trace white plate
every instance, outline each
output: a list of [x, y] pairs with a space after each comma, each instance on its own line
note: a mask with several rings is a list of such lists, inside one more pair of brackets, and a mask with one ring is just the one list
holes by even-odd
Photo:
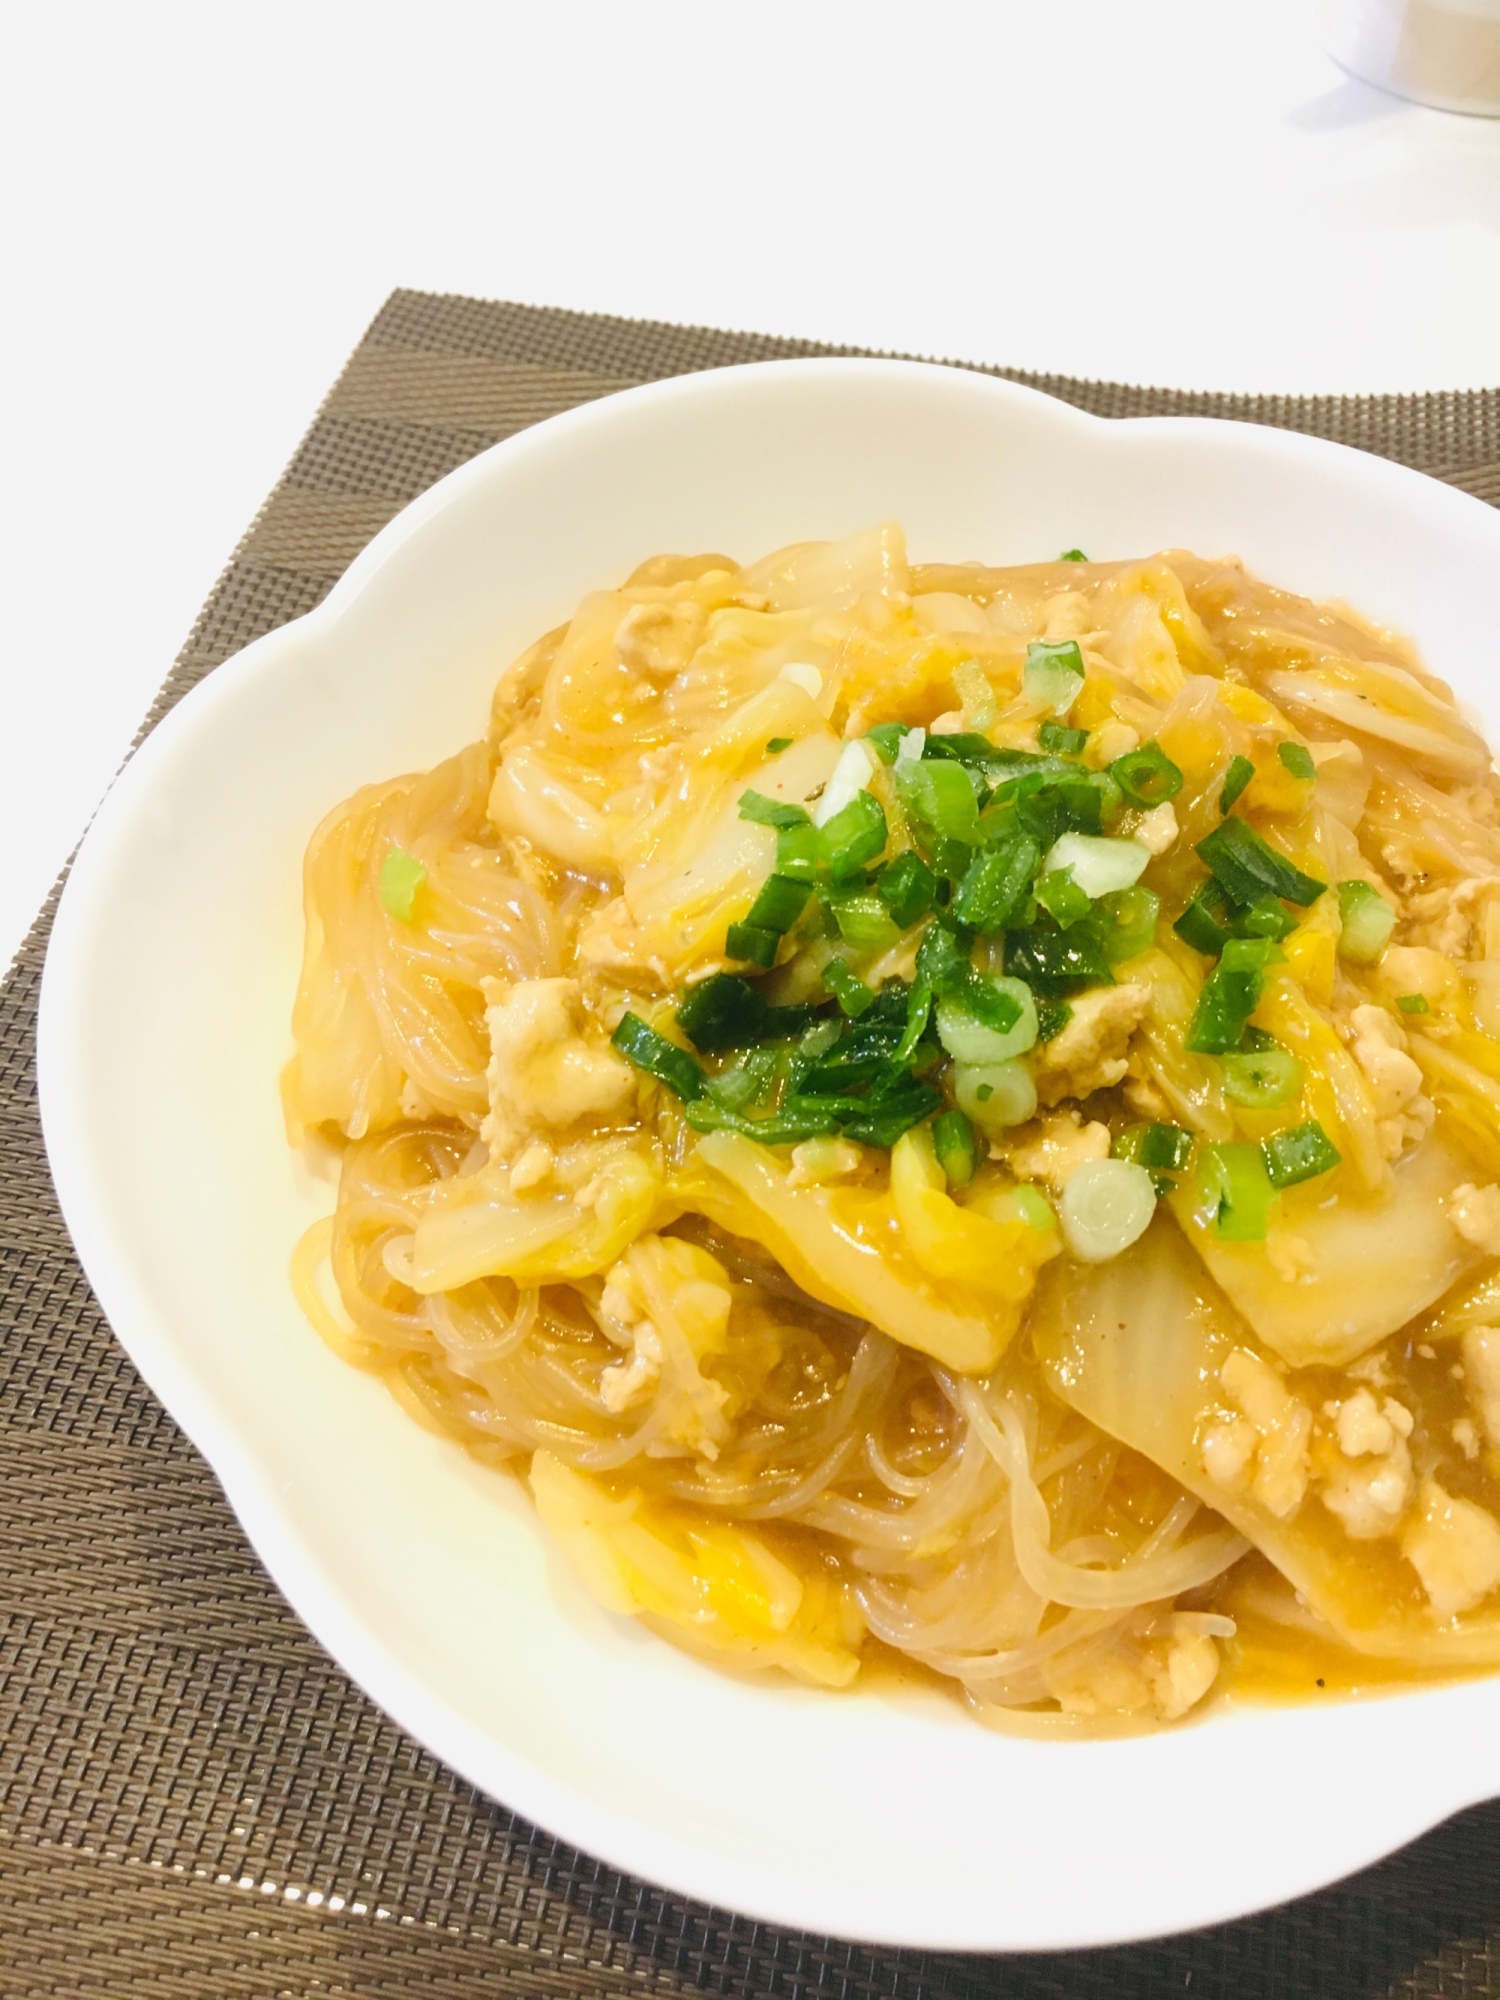
[[1338, 595], [1410, 633], [1496, 729], [1493, 673], [1500, 625], [1500, 515], [1404, 468], [1286, 433], [1208, 421], [1100, 422], [1027, 390], [968, 373], [884, 362], [811, 361], [702, 373], [597, 402], [495, 447], [443, 481], [378, 535], [319, 610], [253, 644], [187, 697], [150, 737], [109, 795], [78, 857], [55, 925], [42, 996], [39, 1076], [47, 1144], [65, 1214], [105, 1312], [139, 1369], [210, 1461], [267, 1568], [322, 1643], [393, 1717], [465, 1777], [573, 1844], [680, 1892], [794, 1927], [914, 1946], [977, 1949], [1081, 1946], [1199, 1926], [1300, 1894], [1373, 1860], [1467, 1803], [1500, 1792], [1500, 1680], [1321, 1710], [1244, 1710], [1141, 1740], [1053, 1746], [991, 1735], [939, 1700], [877, 1692], [828, 1695], [713, 1671], [594, 1606], [545, 1540], [519, 1487], [423, 1432], [374, 1383], [333, 1358], [303, 1321], [288, 1291], [287, 1253], [331, 1193], [303, 1176], [283, 1140], [276, 1087], [299, 957], [299, 858], [315, 821], [359, 783], [434, 762], [483, 731], [492, 682], [506, 661], [593, 588], [660, 550], [724, 549], [747, 561], [783, 543], [901, 519], [916, 559], [1032, 560], [1078, 544], [1102, 559], [1176, 547], [1241, 554], [1265, 578], [1314, 595]]

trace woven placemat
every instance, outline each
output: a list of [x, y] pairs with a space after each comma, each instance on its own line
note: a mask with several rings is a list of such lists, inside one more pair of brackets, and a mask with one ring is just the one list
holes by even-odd
[[[1471, 1812], [1346, 1885], [1273, 1914], [1160, 1944], [1081, 1954], [992, 1959], [874, 1950], [776, 1930], [663, 1894], [582, 1857], [472, 1790], [410, 1741], [349, 1682], [293, 1617], [249, 1548], [211, 1473], [116, 1347], [71, 1249], [46, 1171], [35, 1101], [35, 1013], [50, 904], [0, 990], [0, 1919], [0, 1994], [48, 2000], [238, 2000], [244, 1996], [603, 1996], [699, 1993], [833, 2000], [1134, 2000], [1134, 1996], [1500, 1996], [1500, 1804]], [[406, 502], [480, 449], [550, 414], [643, 381], [732, 362], [835, 352], [805, 343], [397, 291], [382, 309], [211, 596], [149, 719], [248, 641], [315, 606], [367, 540]], [[1097, 414], [1224, 414], [1335, 438], [1421, 467], [1500, 505], [1500, 391], [1363, 399], [1214, 397], [1012, 374]]]

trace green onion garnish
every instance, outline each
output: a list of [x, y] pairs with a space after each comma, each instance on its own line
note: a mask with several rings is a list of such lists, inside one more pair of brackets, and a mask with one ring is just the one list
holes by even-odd
[[866, 733], [866, 739], [874, 747], [882, 762], [888, 765], [894, 763], [902, 739], [910, 733], [910, 725], [896, 722], [875, 724]]
[[900, 761], [895, 768], [899, 795], [909, 814], [940, 837], [972, 842], [977, 832], [977, 802], [973, 782], [964, 763], [944, 758], [925, 759]]
[[612, 1045], [636, 1067], [662, 1082], [682, 1100], [689, 1103], [703, 1096], [708, 1087], [708, 1080], [702, 1067], [693, 1056], [661, 1035], [633, 1013], [627, 1011], [611, 1037]]
[[1006, 947], [1006, 971], [1023, 980], [1045, 998], [1059, 998], [1092, 986], [1114, 984], [1113, 975], [1098, 941], [1088, 926], [1081, 924], [1066, 932], [1034, 928], [1009, 932]]
[[708, 1094], [727, 1110], [740, 1111], [766, 1098], [777, 1077], [778, 1057], [773, 1050], [764, 1047], [753, 1050], [709, 1080]]
[[1312, 1121], [1275, 1135], [1263, 1143], [1265, 1167], [1271, 1182], [1278, 1189], [1294, 1185], [1327, 1172], [1341, 1163], [1341, 1156], [1317, 1120]]
[[744, 922], [734, 922], [727, 926], [725, 948], [726, 956], [732, 960], [753, 964], [763, 969], [769, 969], [774, 965], [781, 935], [778, 931]]
[[829, 902], [840, 937], [857, 952], [868, 953], [885, 950], [897, 941], [899, 930], [881, 897], [874, 891], [830, 896]]
[[838, 1119], [821, 1105], [805, 1105], [789, 1099], [780, 1112], [764, 1118], [751, 1118], [738, 1111], [725, 1107], [706, 1096], [688, 1103], [685, 1113], [686, 1121], [695, 1131], [731, 1130], [765, 1145], [794, 1145], [811, 1138], [835, 1135], [840, 1128]]
[[1072, 867], [1054, 869], [1038, 878], [1033, 889], [1037, 903], [1051, 915], [1064, 931], [1088, 915], [1092, 907], [1090, 898], [1075, 882]]
[[895, 858], [882, 869], [876, 879], [875, 888], [895, 924], [903, 930], [912, 926], [933, 907], [937, 888], [937, 880], [932, 870], [914, 850], [908, 850]]
[[1112, 965], [1134, 958], [1154, 944], [1159, 910], [1159, 898], [1150, 890], [1138, 885], [1104, 895], [1093, 906], [1092, 924], [1107, 961]]
[[1268, 893], [1305, 907], [1312, 904], [1328, 885], [1303, 873], [1276, 851], [1242, 819], [1227, 818], [1194, 849], [1233, 901], [1247, 905]]
[[1036, 999], [1037, 1039], [1039, 1043], [1046, 1043], [1056, 1038], [1071, 1019], [1073, 1010], [1066, 1001], [1041, 997]]
[[1257, 1110], [1276, 1108], [1294, 1098], [1301, 1088], [1303, 1073], [1302, 1063], [1287, 1051], [1277, 1048], [1263, 1051], [1226, 1052], [1223, 1058], [1225, 1095], [1234, 1104]]
[[768, 755], [774, 756], [779, 755], [791, 746], [794, 739], [786, 736], [778, 736], [768, 740], [765, 748]]
[[1429, 1003], [1425, 995], [1417, 992], [1398, 996], [1395, 1003], [1400, 1011], [1407, 1014], [1424, 1014], [1429, 1012]]
[[1130, 1127], [1116, 1137], [1112, 1145], [1113, 1156], [1133, 1161], [1149, 1169], [1169, 1173], [1180, 1173], [1187, 1165], [1194, 1147], [1194, 1134], [1172, 1123], [1150, 1122]]
[[980, 1153], [972, 1122], [962, 1110], [954, 1109], [941, 1114], [934, 1122], [932, 1130], [937, 1159], [951, 1185], [962, 1188], [972, 1179], [980, 1160]]
[[1171, 800], [1181, 791], [1184, 781], [1183, 772], [1167, 756], [1154, 738], [1118, 758], [1109, 767], [1110, 773], [1126, 797], [1137, 806], [1150, 808]]
[[1266, 893], [1235, 913], [1233, 922], [1235, 935], [1242, 937], [1265, 938], [1279, 942], [1297, 928], [1297, 922], [1278, 897]]
[[379, 878], [379, 893], [382, 904], [389, 915], [406, 924], [413, 923], [415, 898], [428, 879], [426, 867], [415, 857], [399, 847], [392, 847], [385, 856]]
[[779, 829], [810, 824], [810, 816], [804, 806], [771, 799], [749, 788], [739, 798], [739, 818]]
[[1316, 779], [1316, 766], [1309, 752], [1304, 746], [1283, 740], [1278, 746], [1278, 757], [1285, 769], [1298, 780], [1310, 783]]
[[1238, 800], [1255, 775], [1255, 768], [1251, 759], [1237, 754], [1231, 760], [1227, 768], [1219, 799], [1221, 815], [1227, 815]]
[[876, 995], [841, 959], [833, 958], [823, 968], [823, 980], [846, 1016], [856, 1019], [866, 1013], [875, 1003]]
[[763, 994], [742, 977], [718, 972], [689, 989], [677, 1008], [676, 1023], [696, 1049], [707, 1055], [751, 1046], [765, 1038], [771, 1011]]
[[883, 808], [869, 792], [863, 791], [825, 823], [821, 831], [829, 869], [835, 880], [845, 879], [861, 870], [884, 851], [888, 838], [888, 826]]
[[1023, 695], [1033, 707], [1046, 710], [1059, 719], [1065, 717], [1084, 684], [1085, 670], [1081, 650], [1076, 640], [1057, 642], [1034, 641], [1029, 644], [1023, 674]]
[[801, 915], [811, 893], [811, 884], [805, 880], [797, 880], [778, 873], [770, 876], [762, 886], [745, 920], [749, 926], [761, 928], [780, 935], [791, 929]]
[[1038, 741], [1042, 750], [1072, 757], [1083, 751], [1088, 741], [1088, 732], [1083, 729], [1069, 727], [1050, 718], [1043, 721], [1038, 732]]
[[1372, 963], [1379, 959], [1388, 942], [1395, 923], [1395, 910], [1370, 883], [1362, 879], [1341, 881], [1337, 886], [1342, 928], [1338, 947], [1340, 954], [1356, 963]]
[[1212, 1216], [1216, 1233], [1221, 1240], [1232, 1242], [1257, 1242], [1265, 1239], [1275, 1193], [1260, 1146], [1246, 1143], [1202, 1145], [1194, 1175], [1194, 1192]]
[[974, 854], [960, 881], [952, 907], [955, 920], [978, 932], [995, 932], [1010, 924], [1021, 908], [1040, 856], [1039, 843], [1024, 834], [1006, 846], [983, 849]]
[[777, 875], [811, 883], [826, 859], [822, 831], [807, 821], [778, 829], [775, 869]]
[[1081, 549], [1073, 548], [1062, 553], [1058, 560], [1068, 562], [1085, 562], [1089, 560]]
[[1193, 948], [1207, 956], [1217, 957], [1234, 934], [1231, 927], [1235, 908], [1217, 881], [1211, 877], [1202, 883], [1173, 927], [1175, 933]]
[[1239, 1049], [1250, 1014], [1254, 1011], [1261, 995], [1266, 967], [1276, 947], [1268, 940], [1230, 940], [1224, 947], [1219, 963], [1211, 972], [1200, 993], [1184, 1046], [1190, 1052], [1220, 1054]]

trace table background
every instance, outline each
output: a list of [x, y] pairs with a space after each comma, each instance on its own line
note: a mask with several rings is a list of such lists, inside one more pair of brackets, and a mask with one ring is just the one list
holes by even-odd
[[1320, 52], [1317, 0], [929, 0], [901, 7], [882, 0], [636, 0], [636, 5], [274, 0], [243, 6], [57, 3], [12, 10], [0, 48], [0, 165], [9, 303], [0, 320], [5, 405], [3, 694], [9, 727], [0, 802], [0, 962], [11, 953], [94, 807], [236, 537], [290, 455], [312, 408], [394, 284], [732, 327], [1176, 388], [1340, 393], [1483, 387], [1500, 383], [1500, 123], [1409, 107], [1348, 79]]

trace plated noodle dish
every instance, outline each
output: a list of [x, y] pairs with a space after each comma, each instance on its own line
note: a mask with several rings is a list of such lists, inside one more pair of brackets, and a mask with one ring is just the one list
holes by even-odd
[[1171, 1725], [1226, 1698], [1315, 1700], [1500, 1667], [1500, 787], [1485, 740], [1405, 638], [1255, 579], [1234, 559], [914, 564], [894, 525], [760, 559], [660, 556], [596, 593], [499, 676], [486, 734], [430, 771], [369, 783], [314, 832], [305, 865], [306, 943], [283, 1095], [291, 1141], [338, 1148], [337, 1209], [298, 1245], [292, 1282], [318, 1331], [425, 1425], [527, 1482], [543, 1526], [603, 1605], [728, 1668], [776, 1669], [830, 1690], [895, 1673], [952, 1690], [987, 1724], [1034, 1735], [1109, 1733]]

